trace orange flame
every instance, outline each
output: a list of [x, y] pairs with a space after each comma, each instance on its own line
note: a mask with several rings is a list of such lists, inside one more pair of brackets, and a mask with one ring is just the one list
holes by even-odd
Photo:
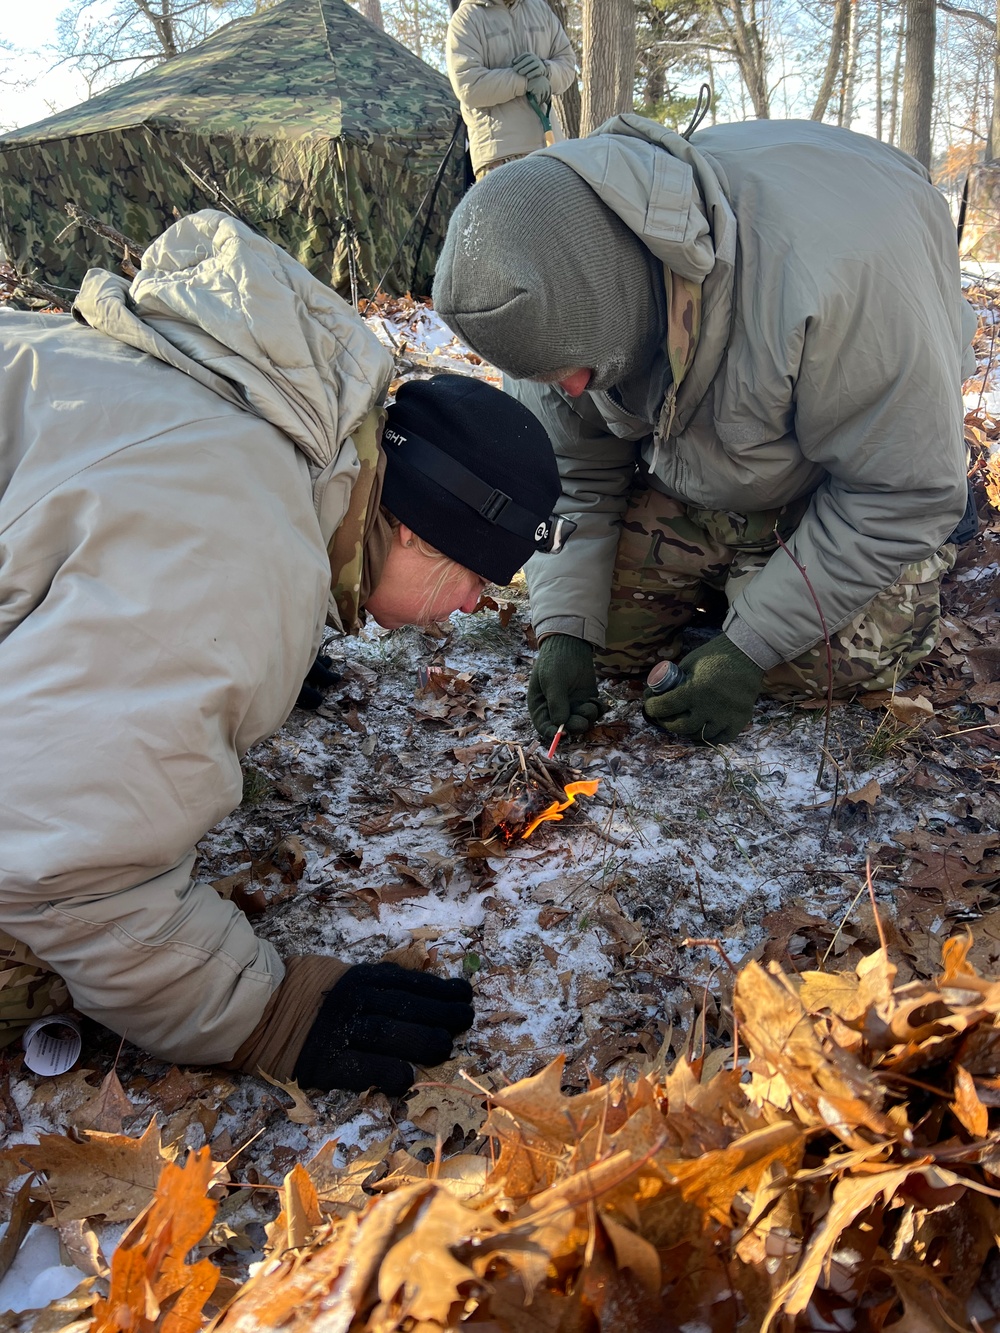
[[533, 820], [521, 835], [522, 840], [528, 838], [541, 823], [549, 821], [560, 821], [563, 817], [563, 813], [575, 800], [578, 795], [594, 796], [599, 785], [599, 779], [570, 783], [564, 787], [567, 798], [564, 802], [555, 801]]

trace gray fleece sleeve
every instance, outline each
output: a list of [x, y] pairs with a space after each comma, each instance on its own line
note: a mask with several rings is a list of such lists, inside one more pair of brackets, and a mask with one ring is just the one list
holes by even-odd
[[635, 471], [637, 453], [635, 444], [610, 435], [586, 394], [572, 404], [558, 387], [505, 379], [505, 389], [531, 409], [548, 432], [555, 451], [563, 488], [556, 510], [578, 525], [560, 553], [533, 555], [526, 568], [535, 634], [564, 633], [587, 640], [599, 648], [604, 646], [612, 579], [621, 525]]

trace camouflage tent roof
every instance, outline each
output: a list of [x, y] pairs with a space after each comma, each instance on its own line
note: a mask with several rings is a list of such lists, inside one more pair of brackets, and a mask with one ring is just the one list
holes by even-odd
[[229, 208], [288, 250], [319, 277], [344, 292], [370, 292], [382, 277], [387, 291], [427, 292], [446, 226], [464, 184], [459, 112], [447, 79], [371, 24], [343, 0], [284, 0], [271, 8], [223, 27], [196, 48], [62, 113], [0, 137], [0, 243], [21, 272], [56, 286], [77, 287], [88, 266], [116, 267], [116, 252], [94, 233], [65, 225], [70, 202], [144, 246], [178, 215], [209, 206]]
[[376, 29], [343, 0], [284, 0], [279, 5], [221, 28], [196, 48], [66, 111], [0, 137], [0, 145], [42, 141], [143, 124], [251, 136], [343, 135], [370, 143], [380, 135], [418, 139], [435, 138], [445, 126], [450, 137], [458, 107], [447, 79], [386, 34]]

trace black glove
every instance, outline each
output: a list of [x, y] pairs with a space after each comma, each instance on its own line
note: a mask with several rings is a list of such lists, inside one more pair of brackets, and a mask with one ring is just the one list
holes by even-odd
[[454, 1035], [469, 1028], [474, 1020], [472, 987], [461, 978], [448, 979], [386, 963], [352, 966], [326, 995], [297, 1060], [292, 1076], [301, 1086], [325, 1089], [337, 1088], [362, 1091], [373, 1086], [391, 1096], [403, 1096], [414, 1082], [413, 1062], [428, 1067], [449, 1059]]
[[967, 544], [977, 535], [979, 528], [979, 519], [973, 483], [970, 476], [967, 483], [968, 489], [966, 509], [961, 519], [956, 527], [946, 540], [946, 543], [961, 545]]
[[683, 658], [679, 664], [684, 676], [683, 682], [665, 694], [647, 692], [643, 706], [645, 717], [666, 732], [714, 744], [731, 742], [749, 722], [762, 685], [764, 671], [723, 633], [703, 644]]
[[599, 697], [592, 647], [588, 641], [570, 635], [552, 634], [542, 641], [528, 686], [528, 707], [532, 722], [543, 742], [551, 742], [559, 726], [564, 724], [567, 734], [581, 734], [587, 731], [605, 710]]
[[340, 674], [331, 670], [332, 661], [327, 655], [318, 655], [309, 671], [301, 688], [296, 703], [297, 707], [314, 711], [319, 708], [324, 701], [325, 692], [342, 679]]

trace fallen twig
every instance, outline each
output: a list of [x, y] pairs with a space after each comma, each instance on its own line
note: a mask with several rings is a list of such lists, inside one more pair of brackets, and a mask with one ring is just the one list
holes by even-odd
[[68, 202], [65, 206], [65, 211], [72, 221], [55, 237], [58, 245], [77, 225], [93, 232], [110, 243], [117, 250], [121, 252], [121, 267], [124, 274], [130, 278], [136, 275], [146, 245], [129, 238], [123, 233], [86, 212], [73, 202]]

